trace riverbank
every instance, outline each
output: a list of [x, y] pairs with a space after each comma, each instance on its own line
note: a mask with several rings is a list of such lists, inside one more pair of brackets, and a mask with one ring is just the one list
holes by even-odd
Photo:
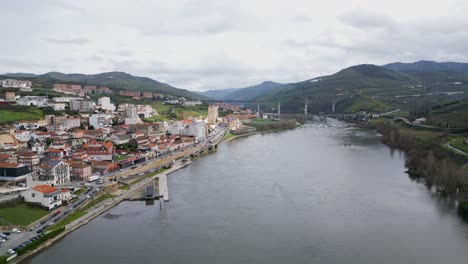
[[290, 127], [278, 129], [277, 128], [273, 129], [263, 130], [250, 133], [242, 134], [238, 135], [234, 135], [230, 136], [229, 137], [224, 139], [224, 142], [228, 142], [236, 139], [253, 135], [262, 134], [272, 133], [285, 131], [289, 130], [294, 129], [300, 126], [301, 125], [296, 122], [295, 121], [294, 127]]
[[447, 148], [446, 143], [450, 138], [450, 134], [438, 132], [413, 129], [394, 122], [390, 119], [376, 119], [369, 122], [364, 127], [374, 129], [382, 135], [382, 142], [392, 148], [397, 148], [406, 152], [406, 160], [405, 165], [408, 169], [408, 173], [411, 178], [423, 180], [425, 184], [429, 189], [433, 188], [442, 196], [454, 199], [458, 204], [458, 212], [462, 218], [468, 219], [468, 172], [465, 165], [467, 161], [466, 157]]
[[65, 226], [65, 230], [36, 248], [16, 258], [7, 263], [20, 263], [45, 250], [61, 240], [69, 234], [75, 231], [84, 225], [88, 224], [91, 221], [122, 202], [129, 199], [133, 194], [145, 186], [150, 182], [155, 180], [157, 178], [161, 177], [166, 181], [160, 181], [159, 184], [160, 184], [159, 188], [164, 190], [161, 197], [165, 202], [169, 201], [169, 194], [166, 176], [191, 164], [191, 162], [182, 163], [180, 162], [175, 164], [169, 169], [158, 174], [156, 174], [141, 181], [131, 187], [128, 191], [122, 192], [119, 196], [100, 203], [89, 210], [86, 215], [85, 215]]

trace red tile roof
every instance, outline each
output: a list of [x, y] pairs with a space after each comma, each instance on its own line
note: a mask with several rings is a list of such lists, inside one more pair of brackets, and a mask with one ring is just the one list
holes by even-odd
[[23, 165], [15, 163], [0, 163], [0, 168], [16, 168], [24, 166], [25, 166], [27, 165]]
[[31, 188], [34, 190], [38, 191], [42, 193], [53, 193], [59, 191], [59, 189], [55, 187], [50, 186], [45, 184], [41, 185], [37, 185]]

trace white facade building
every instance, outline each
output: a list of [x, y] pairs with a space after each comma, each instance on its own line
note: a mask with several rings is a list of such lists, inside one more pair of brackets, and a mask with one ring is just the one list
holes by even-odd
[[115, 105], [110, 102], [110, 98], [108, 97], [102, 97], [98, 99], [98, 104], [100, 105], [101, 109], [103, 109], [107, 111], [115, 111]]
[[17, 102], [18, 105], [31, 106], [43, 107], [48, 105], [48, 98], [44, 96], [25, 96], [18, 99]]
[[24, 198], [26, 202], [33, 203], [37, 203], [44, 207], [45, 209], [50, 210], [61, 206], [62, 204], [61, 189], [51, 186], [44, 184], [40, 184], [42, 185], [37, 185], [29, 189], [24, 192]]
[[62, 121], [63, 123], [64, 129], [70, 129], [78, 127], [80, 127], [80, 118], [67, 118]]
[[96, 129], [103, 128], [109, 125], [110, 125], [112, 117], [111, 115], [103, 114], [93, 114], [89, 116], [89, 125], [94, 127]]

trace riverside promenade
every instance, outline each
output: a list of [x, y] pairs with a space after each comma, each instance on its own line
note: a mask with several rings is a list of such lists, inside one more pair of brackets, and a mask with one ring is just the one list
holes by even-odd
[[46, 249], [63, 238], [70, 233], [78, 229], [82, 226], [87, 224], [92, 220], [107, 211], [121, 202], [132, 197], [133, 193], [145, 187], [149, 183], [159, 177], [159, 187], [162, 197], [165, 202], [169, 201], [169, 194], [167, 182], [167, 175], [185, 167], [191, 164], [191, 161], [185, 162], [181, 162], [179, 161], [166, 171], [147, 178], [131, 186], [129, 190], [122, 193], [118, 196], [114, 198], [103, 201], [98, 205], [92, 208], [82, 217], [72, 222], [65, 226], [65, 231], [61, 233], [57, 236], [49, 240], [37, 248], [19, 257], [12, 259], [10, 263], [19, 263], [36, 254]]

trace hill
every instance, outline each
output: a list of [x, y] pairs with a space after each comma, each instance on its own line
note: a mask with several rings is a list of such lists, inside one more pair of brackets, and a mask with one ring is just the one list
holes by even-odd
[[447, 126], [452, 128], [459, 127], [464, 127], [464, 128], [468, 127], [468, 100], [463, 100], [461, 101], [457, 101], [438, 106], [431, 110], [428, 115], [428, 123], [432, 125], [437, 127], [441, 126], [445, 127]]
[[[301, 82], [286, 84], [262, 94], [255, 98], [261, 100], [277, 100], [282, 102], [282, 111], [287, 112], [303, 112], [303, 102], [306, 98], [311, 102], [309, 111], [324, 111], [329, 112], [333, 101], [337, 101], [337, 111], [344, 111], [353, 104], [353, 100], [357, 100], [361, 95], [382, 100], [389, 96], [412, 94], [418, 88], [410, 88], [418, 82], [413, 78], [405, 74], [399, 73], [383, 67], [375, 65], [364, 64], [350, 67], [342, 70], [332, 75], [324, 76]], [[346, 107], [340, 106], [340, 104], [346, 104]], [[372, 103], [366, 105], [373, 105]]]
[[240, 101], [249, 100], [253, 100], [262, 95], [270, 92], [279, 90], [280, 88], [284, 86], [284, 84], [274, 82], [270, 81], [265, 81], [260, 84], [243, 88], [241, 88], [237, 89], [230, 93], [226, 95], [223, 99], [228, 100], [242, 100]]
[[450, 62], [442, 62], [426, 61], [422, 60], [424, 61], [420, 61], [412, 63], [403, 63], [399, 62], [383, 65], [385, 68], [400, 72], [455, 72], [459, 73], [468, 74], [468, 63]]
[[[421, 85], [423, 85], [427, 93], [442, 92], [456, 92], [468, 90], [468, 63], [448, 62], [420, 61], [412, 63], [395, 63], [384, 65], [384, 67], [410, 76], [419, 81]], [[460, 100], [464, 98], [456, 98]]]
[[210, 90], [202, 92], [197, 92], [200, 94], [213, 99], [220, 100], [224, 98], [235, 91], [240, 90], [237, 88], [232, 88], [228, 89], [212, 90]]
[[183, 89], [176, 88], [168, 84], [159, 82], [150, 78], [144, 77], [134, 76], [130, 74], [122, 72], [109, 72], [89, 75], [81, 74], [68, 74], [57, 72], [50, 72], [42, 75], [16, 74], [5, 74], [4, 77], [12, 77], [26, 79], [33, 81], [33, 83], [46, 87], [52, 87], [53, 84], [58, 82], [67, 83], [72, 83], [84, 85], [89, 85], [106, 86], [118, 90], [131, 90], [148, 91], [189, 98], [194, 99], [202, 99], [206, 98], [205, 96]]

